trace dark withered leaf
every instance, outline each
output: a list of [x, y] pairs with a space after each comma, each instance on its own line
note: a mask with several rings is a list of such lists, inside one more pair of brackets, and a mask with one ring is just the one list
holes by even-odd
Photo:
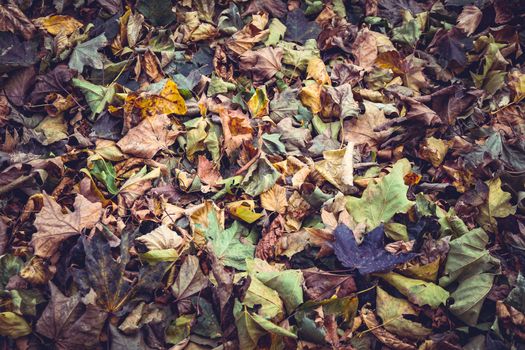
[[395, 255], [388, 252], [384, 249], [384, 228], [382, 225], [374, 229], [366, 234], [362, 243], [358, 245], [355, 239], [353, 231], [343, 224], [341, 224], [334, 230], [335, 241], [333, 244], [334, 251], [339, 261], [347, 268], [355, 268], [362, 274], [368, 274], [376, 272], [387, 271], [392, 269], [398, 264], [404, 263], [418, 255], [414, 253], [402, 253]]
[[7, 32], [0, 32], [0, 74], [17, 68], [30, 66], [37, 62], [38, 58], [37, 53], [38, 47], [38, 43], [36, 40], [26, 41], [22, 41], [14, 34]]
[[99, 342], [99, 335], [107, 317], [107, 313], [93, 305], [84, 305], [79, 294], [74, 294], [69, 297], [65, 296], [54, 284], [50, 283], [51, 295], [50, 301], [36, 324], [36, 329], [38, 333], [52, 340], [56, 348], [66, 350], [75, 348], [94, 349]]
[[66, 65], [61, 64], [45, 74], [38, 75], [36, 78], [36, 82], [30, 96], [30, 100], [32, 104], [37, 104], [42, 103], [47, 95], [54, 93], [66, 94], [70, 92], [71, 88], [69, 84], [71, 80], [75, 75], [75, 72]]
[[296, 9], [289, 13], [286, 20], [285, 25], [287, 28], [285, 35], [285, 40], [290, 41], [297, 42], [303, 44], [309, 39], [316, 39], [319, 34], [321, 33], [321, 29], [318, 24], [314, 22], [307, 19], [304, 13], [301, 9]]
[[150, 293], [159, 286], [166, 268], [165, 264], [161, 263], [154, 265], [146, 265], [139, 270], [139, 275], [136, 281], [132, 282], [125, 275], [125, 269], [126, 265], [129, 260], [129, 242], [128, 237], [122, 237], [120, 249], [121, 253], [120, 257], [117, 262], [113, 257], [109, 244], [101, 233], [97, 233], [91, 239], [87, 238], [83, 238], [83, 242], [85, 253], [85, 271], [81, 271], [77, 276], [83, 286], [87, 286], [96, 291], [97, 295], [96, 303], [107, 312], [116, 313], [121, 310], [132, 301], [151, 297]]

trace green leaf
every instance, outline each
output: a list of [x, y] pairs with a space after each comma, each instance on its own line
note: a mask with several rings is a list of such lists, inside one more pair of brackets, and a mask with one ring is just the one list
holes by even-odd
[[234, 311], [235, 321], [237, 328], [240, 348], [248, 350], [258, 349], [258, 340], [267, 333], [295, 338], [298, 338], [295, 334], [283, 328], [278, 326], [261, 316], [248, 312], [247, 308], [236, 300], [234, 307]]
[[280, 175], [279, 173], [268, 160], [264, 157], [260, 157], [248, 170], [240, 186], [247, 194], [253, 197], [257, 196], [273, 187]]
[[382, 289], [378, 287], [377, 290], [376, 304], [377, 314], [382, 318], [383, 324], [385, 329], [400, 336], [415, 339], [420, 339], [425, 337], [430, 334], [432, 330], [424, 327], [419, 323], [409, 320], [403, 316], [406, 315], [418, 316], [418, 312], [414, 309], [410, 303], [406, 300], [393, 297]]
[[186, 339], [190, 336], [191, 326], [195, 317], [194, 317], [193, 313], [189, 315], [183, 315], [179, 317], [175, 320], [171, 322], [166, 331], [166, 342], [170, 344], [178, 344]]
[[452, 313], [467, 324], [471, 326], [475, 326], [485, 299], [492, 287], [494, 278], [494, 274], [488, 273], [483, 273], [479, 274], [473, 275], [461, 281], [458, 287], [450, 296], [455, 301], [449, 308]]
[[213, 310], [212, 304], [205, 299], [199, 296], [195, 296], [190, 299], [195, 309], [199, 310], [195, 325], [192, 329], [192, 333], [213, 339], [220, 338], [222, 334], [221, 331], [221, 326]]
[[407, 197], [408, 186], [404, 184], [404, 175], [410, 171], [410, 164], [407, 159], [401, 159], [394, 164], [390, 173], [377, 182], [370, 183], [364, 191], [361, 198], [352, 197], [352, 196], [347, 197], [347, 203], [346, 207], [357, 223], [366, 223], [368, 230], [374, 229], [382, 223], [386, 223], [397, 213], [405, 213], [413, 206], [414, 202], [408, 200]]
[[30, 325], [26, 322], [24, 318], [12, 312], [0, 312], [0, 335], [14, 338], [18, 338], [27, 335], [31, 333], [31, 329]]
[[16, 256], [9, 254], [4, 255], [0, 256], [0, 290], [3, 290], [9, 281], [11, 277], [18, 274], [24, 265], [22, 259]]
[[280, 298], [278, 292], [268, 287], [256, 278], [252, 278], [242, 303], [246, 306], [253, 308], [257, 305], [260, 305], [259, 314], [267, 318], [272, 318], [283, 315], [283, 303]]
[[511, 198], [511, 194], [502, 190], [501, 187], [501, 178], [495, 178], [485, 182], [489, 188], [488, 196], [486, 202], [479, 207], [479, 215], [477, 219], [478, 223], [486, 230], [490, 232], [497, 232], [497, 225], [496, 218], [503, 218], [516, 213], [516, 207], [512, 206], [510, 202]]
[[151, 250], [147, 252], [139, 255], [141, 259], [150, 263], [154, 263], [166, 261], [166, 262], [170, 261], [171, 262], [179, 260], [179, 252], [175, 249], [169, 248], [167, 249], [163, 249]]
[[303, 293], [302, 286], [304, 282], [302, 272], [299, 270], [286, 270], [282, 271], [268, 271], [256, 273], [254, 276], [270, 288], [278, 292], [279, 295], [283, 300], [288, 313], [292, 313], [297, 307], [303, 303]]
[[524, 314], [525, 310], [525, 278], [521, 272], [520, 272], [518, 276], [516, 281], [516, 285], [511, 291], [507, 297], [505, 303], [515, 308]]
[[107, 87], [102, 86], [93, 84], [87, 81], [74, 78], [72, 81], [72, 85], [80, 89], [84, 95], [86, 101], [92, 112], [91, 118], [100, 113], [105, 109], [107, 103], [111, 102], [115, 93], [115, 89], [114, 84], [111, 84]]
[[170, 0], [140, 0], [137, 6], [137, 10], [143, 14], [145, 18], [149, 21], [155, 26], [165, 26], [173, 22], [176, 18], [175, 14], [172, 10], [172, 4]]
[[105, 35], [102, 34], [94, 38], [85, 42], [81, 43], [76, 46], [71, 54], [69, 62], [69, 67], [81, 73], [83, 72], [85, 65], [96, 69], [104, 69], [104, 57], [102, 53], [98, 52], [99, 49], [107, 45], [108, 41]]
[[381, 278], [396, 288], [400, 292], [407, 297], [409, 301], [419, 306], [429, 305], [433, 310], [443, 304], [444, 305], [449, 297], [449, 293], [441, 287], [431, 282], [427, 282], [420, 280], [408, 278], [399, 274], [392, 272], [385, 274], [376, 274]]
[[91, 161], [92, 166], [90, 170], [89, 169], [90, 174], [103, 183], [106, 187], [110, 194], [116, 195], [119, 191], [116, 185], [116, 173], [112, 163], [107, 161], [102, 158], [100, 158]]
[[242, 271], [246, 270], [246, 258], [253, 257], [256, 248], [252, 245], [244, 244], [239, 241], [240, 224], [236, 221], [227, 229], [223, 230], [220, 225], [214, 210], [212, 210], [208, 215], [209, 224], [205, 231], [205, 235], [215, 256], [226, 266], [230, 266]]
[[215, 75], [212, 75], [211, 80], [208, 87], [207, 94], [208, 97], [212, 97], [218, 94], [224, 94], [228, 92], [228, 91], [232, 91], [236, 89], [236, 88], [235, 84], [227, 82], [226, 82], [219, 77]]
[[443, 276], [439, 279], [439, 284], [445, 287], [457, 280], [461, 280], [485, 272], [495, 272], [499, 270], [499, 260], [493, 257], [485, 248], [489, 240], [488, 236], [483, 229], [477, 228], [466, 233], [462, 236], [451, 241], [450, 248], [445, 266]]
[[413, 20], [408, 21], [401, 26], [393, 29], [392, 41], [398, 42], [410, 46], [414, 46], [419, 38], [422, 32], [420, 26], [419, 21], [415, 19], [411, 19]]
[[270, 23], [269, 28], [268, 26], [269, 32], [269, 34], [267, 40], [265, 41], [265, 45], [268, 46], [277, 45], [282, 39], [283, 38], [287, 28], [286, 27], [279, 19], [275, 18], [273, 18]]
[[286, 152], [285, 146], [280, 140], [281, 135], [276, 133], [277, 134], [263, 134], [262, 137], [263, 144], [263, 148], [267, 153], [272, 154], [285, 154]]
[[283, 50], [283, 55], [282, 62], [291, 66], [301, 71], [305, 70], [311, 58], [320, 57], [320, 52], [317, 46], [317, 43], [315, 39], [310, 39], [302, 46], [289, 42], [282, 41], [277, 44], [277, 47], [281, 47]]

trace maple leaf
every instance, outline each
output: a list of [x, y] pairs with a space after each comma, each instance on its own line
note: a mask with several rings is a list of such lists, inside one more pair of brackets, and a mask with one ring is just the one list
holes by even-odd
[[369, 184], [360, 198], [349, 196], [347, 199], [347, 208], [356, 222], [361, 223], [366, 223], [368, 229], [373, 229], [382, 223], [386, 223], [397, 213], [407, 212], [415, 203], [406, 198], [408, 187], [404, 182], [404, 176], [410, 171], [410, 165], [407, 159], [402, 159], [394, 164], [390, 173], [377, 181]]
[[180, 132], [177, 128], [173, 128], [173, 124], [168, 116], [163, 114], [145, 118], [139, 125], [132, 129], [121, 139], [116, 143], [123, 152], [139, 157], [146, 158], [152, 158], [158, 151], [168, 149], [175, 141]]
[[333, 244], [334, 251], [339, 261], [347, 268], [355, 268], [362, 274], [367, 274], [385, 271], [393, 269], [396, 265], [406, 262], [417, 256], [415, 253], [402, 253], [394, 255], [386, 251], [383, 244], [384, 234], [384, 229], [382, 225], [374, 229], [366, 234], [362, 244], [358, 245], [354, 235], [353, 231], [343, 224], [339, 224], [334, 231], [335, 241]]
[[84, 229], [93, 227], [100, 219], [102, 212], [102, 203], [93, 203], [80, 194], [77, 194], [74, 204], [75, 211], [71, 212], [67, 209], [63, 210], [61, 206], [50, 196], [44, 193], [43, 196], [43, 208], [36, 216], [34, 224], [38, 231], [32, 237], [31, 244], [35, 250], [35, 254], [42, 257], [50, 257], [58, 251], [61, 242], [69, 238], [81, 234]]
[[281, 68], [281, 62], [283, 55], [283, 50], [280, 48], [267, 47], [256, 51], [249, 50], [243, 53], [240, 57], [240, 64], [239, 68], [244, 71], [250, 71], [254, 79], [258, 81], [272, 78]]

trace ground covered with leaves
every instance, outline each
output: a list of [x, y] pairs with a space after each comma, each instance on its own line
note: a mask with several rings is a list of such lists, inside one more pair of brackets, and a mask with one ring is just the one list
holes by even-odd
[[0, 1], [0, 349], [422, 349], [524, 349], [525, 339], [525, 199], [524, 40], [525, 2], [518, 0], [140, 0]]

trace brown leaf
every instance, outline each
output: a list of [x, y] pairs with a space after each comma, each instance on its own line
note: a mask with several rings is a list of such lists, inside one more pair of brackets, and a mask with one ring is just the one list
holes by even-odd
[[84, 307], [78, 294], [68, 297], [64, 296], [56, 286], [50, 283], [51, 295], [51, 299], [49, 303], [36, 324], [36, 331], [40, 334], [52, 340], [56, 348], [60, 350], [79, 349], [88, 349], [92, 348], [99, 343], [99, 336], [108, 315], [91, 304]]
[[43, 196], [44, 205], [42, 209], [36, 216], [34, 224], [38, 231], [32, 237], [31, 244], [34, 248], [35, 254], [41, 257], [49, 258], [59, 249], [60, 243], [69, 238], [81, 234], [84, 229], [93, 227], [100, 219], [102, 212], [102, 203], [92, 203], [83, 196], [78, 193], [75, 199], [74, 206], [75, 211], [71, 212], [67, 209], [63, 209], [52, 197], [44, 193]]
[[302, 270], [304, 278], [305, 291], [309, 298], [318, 301], [328, 299], [334, 295], [336, 295], [341, 298], [349, 295], [357, 290], [355, 282], [352, 276], [348, 275], [339, 275], [323, 271], [316, 268], [311, 268], [304, 270]]
[[465, 5], [461, 13], [457, 19], [457, 23], [456, 27], [460, 29], [468, 36], [470, 36], [476, 30], [478, 26], [481, 21], [482, 15], [482, 11], [474, 5]]
[[284, 214], [286, 210], [287, 204], [286, 193], [286, 189], [281, 186], [276, 184], [269, 190], [265, 192], [260, 195], [261, 205], [264, 209], [276, 212], [280, 214]]
[[7, 31], [12, 33], [19, 32], [21, 33], [25, 40], [31, 39], [35, 33], [36, 29], [32, 22], [25, 15], [16, 5], [12, 4], [5, 5], [0, 5], [0, 32], [5, 32]]
[[239, 110], [230, 110], [222, 109], [219, 114], [221, 121], [224, 137], [224, 148], [227, 154], [231, 154], [240, 147], [243, 142], [252, 140], [253, 136], [252, 134], [253, 130], [250, 124], [249, 119], [246, 115]]
[[209, 160], [203, 155], [199, 155], [198, 158], [197, 174], [202, 182], [211, 186], [216, 185], [218, 181], [222, 180], [222, 177], [218, 169], [218, 165], [213, 162]]
[[365, 113], [357, 117], [344, 122], [344, 129], [343, 127], [345, 141], [354, 142], [356, 146], [362, 144], [366, 144], [373, 149], [375, 149], [391, 135], [394, 130], [390, 128], [380, 131], [375, 131], [376, 128], [381, 126], [388, 122], [383, 111], [379, 109], [376, 105], [368, 101], [364, 101]]
[[151, 158], [160, 150], [165, 150], [174, 143], [179, 133], [177, 128], [173, 129], [172, 123], [169, 117], [163, 114], [145, 118], [139, 125], [132, 129], [120, 140], [117, 143], [120, 149], [125, 153], [144, 158]]
[[262, 236], [258, 243], [256, 247], [255, 256], [258, 258], [265, 260], [271, 259], [275, 257], [275, 253], [276, 245], [280, 237], [284, 235], [283, 218], [279, 214], [267, 228], [263, 229]]
[[282, 67], [281, 61], [283, 56], [283, 52], [281, 48], [267, 47], [256, 51], [249, 50], [243, 53], [240, 57], [240, 70], [244, 71], [251, 72], [254, 80], [258, 81], [272, 78]]
[[253, 16], [251, 22], [249, 23], [242, 29], [226, 40], [226, 47], [232, 52], [238, 55], [241, 55], [252, 48], [257, 43], [266, 39], [266, 38], [270, 30], [264, 30], [268, 21], [268, 14], [262, 13]]
[[360, 30], [354, 42], [352, 47], [352, 51], [356, 59], [356, 64], [366, 69], [371, 68], [374, 64], [378, 54], [378, 47], [375, 36], [372, 34], [368, 28], [364, 27], [364, 28]]
[[384, 329], [379, 323], [375, 315], [372, 310], [368, 309], [365, 304], [361, 310], [361, 317], [368, 328], [374, 335], [377, 339], [387, 346], [392, 349], [401, 350], [418, 350], [413, 344], [407, 343], [403, 341], [393, 334]]

